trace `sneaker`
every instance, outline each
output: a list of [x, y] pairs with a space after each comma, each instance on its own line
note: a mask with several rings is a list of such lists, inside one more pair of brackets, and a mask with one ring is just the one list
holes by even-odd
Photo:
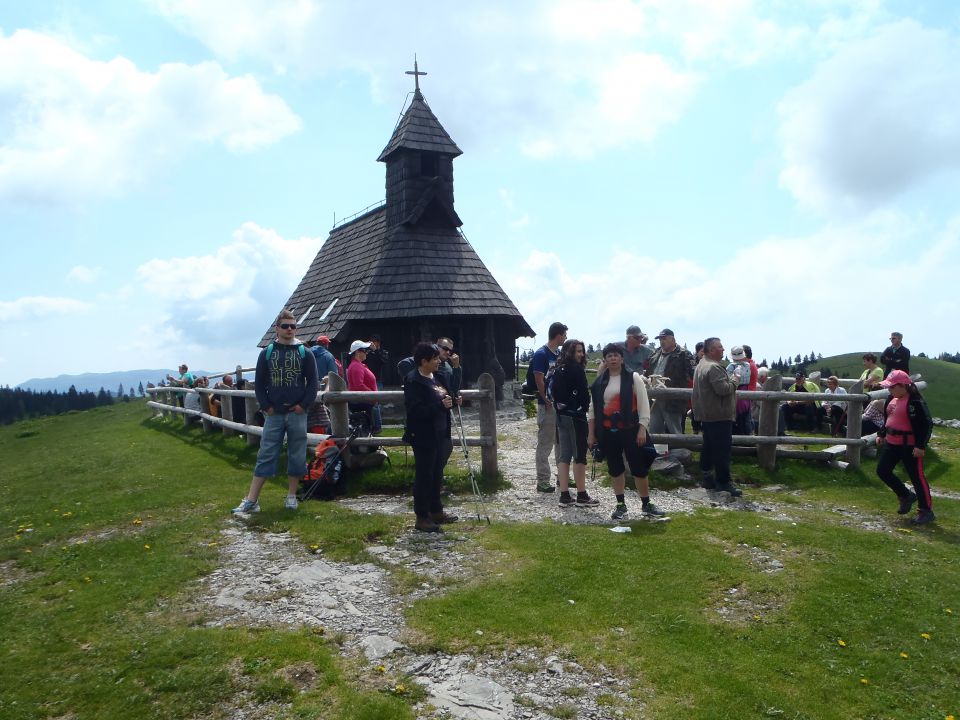
[[570, 496], [569, 492], [567, 493], [561, 493], [559, 499], [559, 503], [560, 507], [569, 507], [573, 506], [576, 502], [573, 497]]
[[444, 533], [441, 527], [428, 517], [417, 517], [415, 524], [415, 529], [422, 532], [431, 533]]
[[911, 523], [918, 525], [926, 524], [932, 522], [936, 519], [935, 515], [932, 510], [920, 510], [915, 518], [912, 519]]
[[542, 483], [538, 482], [537, 487], [537, 491], [543, 493], [553, 493], [555, 490], [555, 485], [548, 483]]
[[575, 502], [578, 507], [594, 507], [599, 506], [600, 502], [596, 499], [590, 496], [586, 492], [582, 496], [578, 494]]
[[717, 485], [715, 489], [718, 492], [725, 492], [729, 493], [733, 497], [739, 497], [743, 494], [741, 490], [731, 483]]
[[658, 508], [651, 502], [650, 502], [643, 506], [642, 507], [642, 514], [653, 517], [662, 517], [666, 515], [666, 513]]
[[909, 514], [915, 501], [918, 498], [914, 492], [910, 491], [907, 496], [900, 497], [899, 502], [898, 514], [904, 515]]
[[284, 505], [285, 509], [294, 510], [298, 509], [299, 503], [297, 497], [288, 495], [285, 500]]
[[449, 514], [445, 511], [436, 512], [430, 513], [430, 519], [436, 524], [450, 524], [458, 521], [459, 517], [454, 515]]
[[260, 512], [260, 507], [258, 501], [255, 501], [244, 498], [236, 508], [233, 508], [231, 512], [235, 514], [244, 514]]
[[626, 518], [628, 514], [627, 506], [622, 503], [617, 504], [615, 509], [611, 515], [611, 519], [616, 520], [621, 520]]

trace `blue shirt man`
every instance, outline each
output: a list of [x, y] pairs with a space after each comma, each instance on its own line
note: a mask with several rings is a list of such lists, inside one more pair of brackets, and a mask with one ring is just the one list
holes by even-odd
[[549, 327], [547, 343], [536, 351], [529, 365], [528, 372], [533, 373], [538, 393], [537, 400], [538, 404], [537, 409], [538, 434], [536, 453], [537, 490], [541, 492], [554, 492], [554, 487], [549, 462], [549, 454], [553, 450], [555, 464], [560, 450], [556, 445], [556, 411], [552, 403], [547, 399], [544, 378], [550, 367], [556, 364], [561, 346], [566, 339], [568, 327], [561, 322], [555, 322]]

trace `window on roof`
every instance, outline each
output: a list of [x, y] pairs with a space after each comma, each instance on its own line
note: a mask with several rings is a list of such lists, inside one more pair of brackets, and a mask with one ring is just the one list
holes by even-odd
[[339, 298], [335, 298], [326, 309], [322, 315], [319, 319], [321, 322], [327, 319], [337, 302], [338, 302]]
[[438, 172], [438, 167], [437, 158], [433, 153], [423, 152], [420, 155], [420, 172], [421, 176], [430, 177], [436, 176]]

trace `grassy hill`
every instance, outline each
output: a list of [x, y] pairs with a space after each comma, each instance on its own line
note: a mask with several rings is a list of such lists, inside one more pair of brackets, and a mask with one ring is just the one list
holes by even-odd
[[[960, 419], [960, 364], [925, 358], [912, 357], [910, 361], [911, 373], [921, 373], [928, 386], [923, 394], [933, 415], [945, 419]], [[858, 378], [863, 371], [862, 352], [826, 357], [807, 367], [809, 371], [822, 368], [829, 368], [840, 378]]]
[[[752, 460], [736, 459], [733, 472], [755, 505], [751, 511], [707, 507], [663, 523], [632, 522], [630, 534], [612, 534], [607, 527], [525, 522], [458, 523], [446, 538], [465, 559], [462, 578], [450, 579], [419, 600], [402, 593], [435, 578], [406, 568], [394, 575], [415, 651], [498, 655], [517, 647], [570, 659], [600, 675], [623, 679], [634, 702], [603, 696], [625, 720], [708, 718], [941, 718], [960, 715], [956, 681], [960, 658], [960, 554], [956, 518], [960, 517], [960, 431], [939, 428], [927, 457], [928, 476], [937, 491], [938, 524], [918, 529], [899, 521], [891, 492], [875, 478], [871, 463], [841, 472], [798, 461], [782, 461], [773, 474], [760, 471]], [[382, 672], [341, 655], [336, 634], [295, 627], [210, 626], [197, 602], [198, 580], [219, 567], [218, 549], [231, 507], [247, 488], [255, 455], [241, 440], [184, 428], [179, 420], [153, 420], [143, 403], [128, 403], [0, 427], [0, 638], [0, 717], [9, 720], [51, 718], [215, 718], [243, 716], [353, 720], [412, 720], [418, 691], [414, 679]], [[286, 482], [275, 478], [264, 490], [264, 510], [246, 530], [283, 532], [330, 558], [380, 563], [365, 550], [410, 533], [410, 517], [354, 513], [341, 504], [312, 502], [294, 514], [279, 507]], [[523, 698], [556, 718], [575, 717], [564, 697], [532, 699]], [[307, 688], [293, 686], [288, 671], [308, 665], [317, 675]], [[541, 665], [517, 666], [536, 688]]]

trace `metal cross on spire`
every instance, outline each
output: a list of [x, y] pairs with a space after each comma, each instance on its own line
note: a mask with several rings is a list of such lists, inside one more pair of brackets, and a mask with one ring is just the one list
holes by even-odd
[[419, 76], [424, 76], [429, 73], [419, 71], [418, 66], [416, 54], [415, 55], [414, 71], [405, 71], [405, 74], [412, 75], [415, 77], [415, 89], [419, 94]]

